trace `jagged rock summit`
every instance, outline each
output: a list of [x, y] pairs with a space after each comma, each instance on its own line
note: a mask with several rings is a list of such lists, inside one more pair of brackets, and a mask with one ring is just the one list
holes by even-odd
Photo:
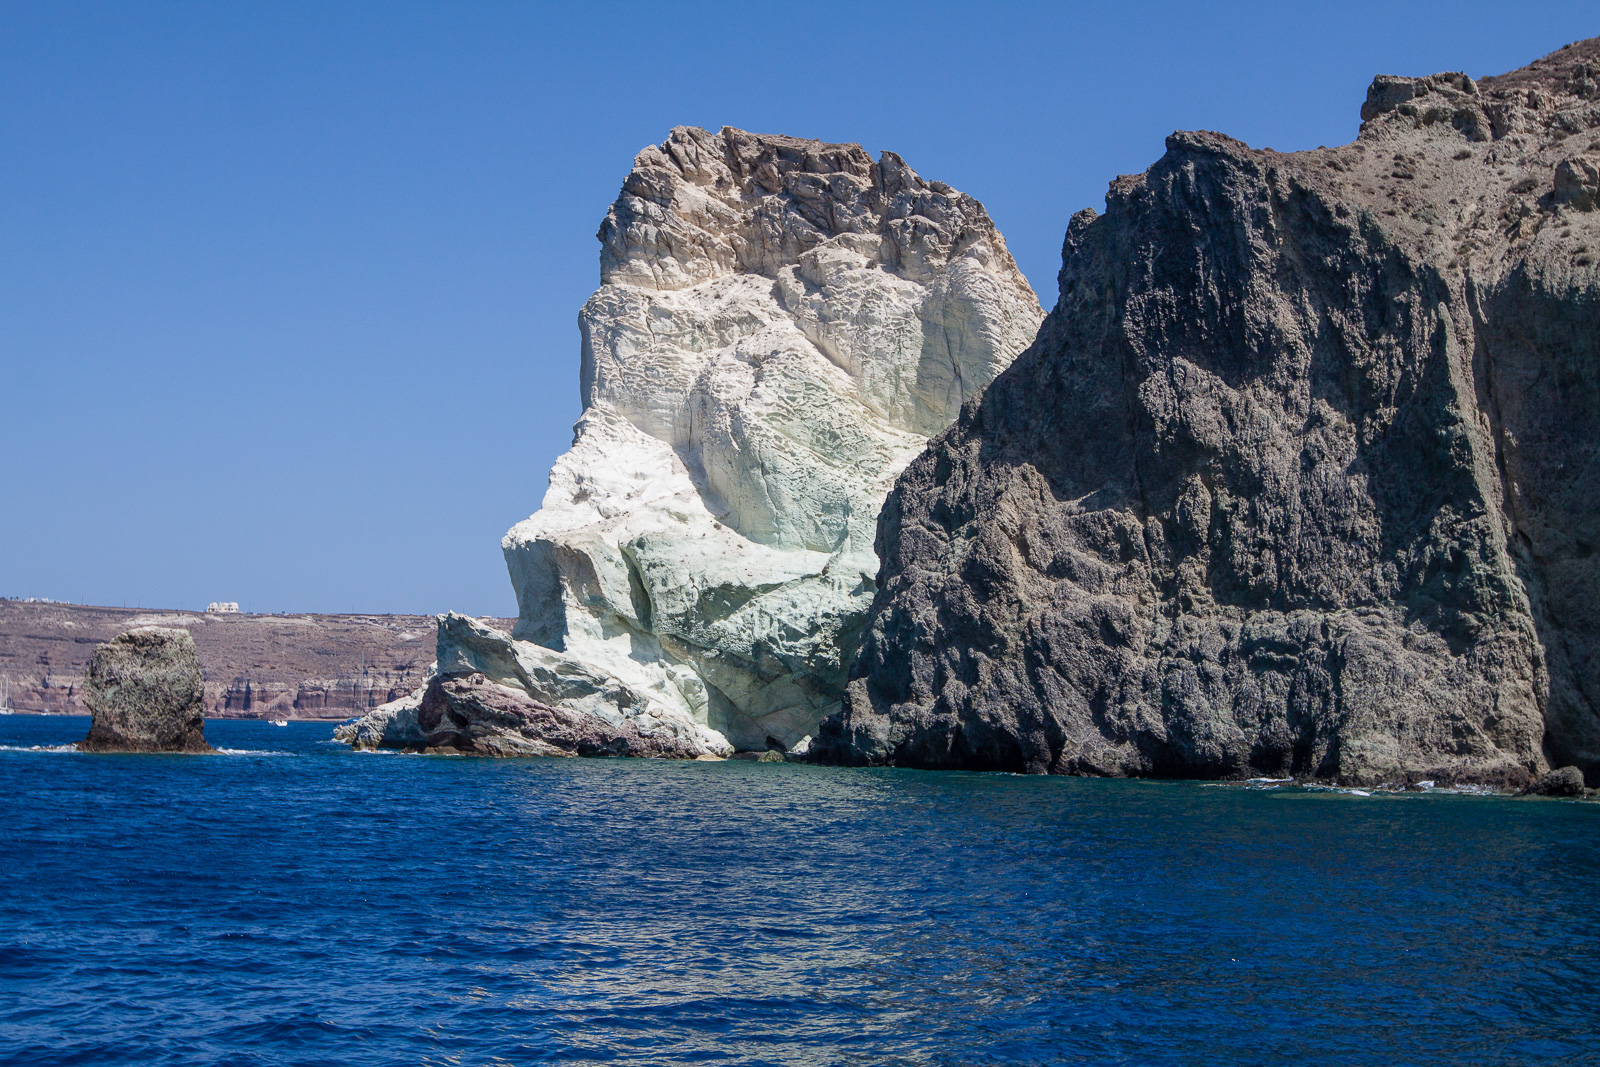
[[77, 747], [84, 752], [175, 752], [202, 753], [216, 751], [203, 739], [204, 711], [202, 670], [194, 639], [186, 629], [138, 626], [95, 648], [84, 674], [84, 702], [94, 716], [89, 734]]
[[1432, 779], [1523, 786], [1554, 764], [1600, 770], [1600, 214], [1600, 38], [1570, 46], [1515, 73], [1475, 81], [1461, 73], [1374, 81], [1354, 144], [1289, 154], [1253, 149], [1217, 133], [1175, 133], [1151, 170], [1112, 182], [1104, 215], [1077, 214], [1065, 238], [1059, 300], [1033, 345], [901, 477], [880, 520], [881, 586], [841, 715], [824, 723], [816, 751], [831, 761], [1066, 773], [1211, 777], [1284, 773], [1364, 784]]
[[[582, 414], [571, 450], [556, 462], [541, 510], [509, 531], [502, 544], [520, 607], [512, 639], [474, 631], [462, 619], [440, 625], [441, 676], [499, 642], [495, 657], [520, 664], [519, 671], [480, 672], [548, 707], [577, 709], [653, 737], [670, 734], [679, 753], [803, 747], [821, 718], [836, 709], [878, 567], [871, 543], [883, 499], [899, 470], [1032, 340], [1043, 312], [981, 204], [939, 182], [925, 181], [892, 152], [875, 161], [857, 145], [681, 127], [640, 154], [600, 229], [602, 285], [580, 312]], [[413, 727], [421, 696], [388, 707], [344, 734], [360, 743], [422, 745]], [[455, 709], [482, 744], [495, 728], [464, 702]]]

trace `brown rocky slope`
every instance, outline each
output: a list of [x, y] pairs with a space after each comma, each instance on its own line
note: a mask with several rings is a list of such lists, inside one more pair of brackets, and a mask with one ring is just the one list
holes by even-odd
[[828, 761], [1069, 773], [1211, 777], [1284, 773], [1362, 783], [1442, 780], [1521, 785], [1551, 765], [1578, 764], [1595, 784], [1600, 764], [1600, 204], [1600, 38], [1499, 77], [1377, 78], [1354, 144], [1289, 154], [1253, 149], [1217, 133], [1176, 133], [1150, 171], [1112, 182], [1104, 215], [1080, 212], [1066, 234], [1059, 300], [1032, 347], [903, 474], [879, 521], [880, 586], [842, 712], [823, 724], [817, 752]]

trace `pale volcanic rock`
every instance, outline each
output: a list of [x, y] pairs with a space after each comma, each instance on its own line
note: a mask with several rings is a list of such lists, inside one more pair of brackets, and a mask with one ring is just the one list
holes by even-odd
[[1151, 170], [1112, 182], [1104, 216], [1082, 211], [1066, 232], [1058, 302], [1033, 345], [901, 477], [882, 514], [880, 589], [841, 715], [823, 724], [814, 752], [830, 761], [1088, 774], [1194, 776], [1288, 774], [1370, 784], [1428, 779], [1523, 786], [1555, 764], [1600, 773], [1600, 210], [1600, 38], [1575, 44], [1512, 74], [1475, 81], [1461, 73], [1374, 81], [1354, 144], [1289, 154], [1253, 149], [1218, 133], [1175, 133]]
[[[731, 754], [732, 749], [720, 734], [680, 715], [649, 686], [632, 686], [597, 670], [584, 661], [511, 636], [470, 617], [448, 612], [437, 619], [437, 661], [425, 686], [410, 695], [385, 704], [335, 729], [334, 738], [361, 749], [392, 748], [415, 751], [448, 750], [480, 755], [627, 755], [690, 758]], [[556, 732], [541, 735], [544, 726]]]
[[[582, 711], [654, 737], [669, 725], [708, 756], [749, 748], [802, 746], [821, 718], [837, 707], [856, 634], [873, 592], [873, 530], [893, 477], [1032, 339], [1043, 312], [980, 203], [940, 183], [924, 181], [891, 152], [874, 161], [860, 146], [679, 127], [662, 144], [642, 151], [600, 230], [602, 285], [580, 313], [582, 414], [571, 450], [556, 461], [541, 511], [509, 531], [502, 544], [521, 608], [513, 642], [501, 642], [447, 616], [439, 631], [440, 678], [477, 673], [546, 707]], [[421, 694], [389, 706], [341, 734], [364, 744], [420, 745]]]
[[335, 736], [359, 748], [391, 747], [423, 753], [518, 757], [631, 757], [697, 759], [708, 754], [706, 740], [672, 722], [650, 724], [622, 715], [605, 715], [564, 703], [551, 705], [532, 699], [525, 684], [510, 680], [495, 681], [480, 673], [434, 677], [416, 700], [401, 700], [360, 722], [339, 727]]

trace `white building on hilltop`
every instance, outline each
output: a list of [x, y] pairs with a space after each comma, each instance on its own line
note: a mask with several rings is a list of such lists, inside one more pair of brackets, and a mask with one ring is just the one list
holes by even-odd
[[239, 606], [237, 602], [211, 602], [206, 609], [206, 613], [213, 614], [227, 614], [239, 612]]

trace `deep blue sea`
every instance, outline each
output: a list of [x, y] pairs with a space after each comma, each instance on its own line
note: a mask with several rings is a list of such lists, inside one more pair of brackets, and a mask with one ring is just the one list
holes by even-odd
[[49, 748], [82, 738], [86, 718], [0, 717], [0, 1064], [304, 1065], [605, 1063], [872, 1064], [1600, 1064], [1600, 803], [1433, 794], [1393, 796], [1145, 782], [822, 768], [781, 764], [467, 759], [354, 753], [328, 742], [328, 725], [210, 721], [206, 734], [223, 756], [88, 756]]

